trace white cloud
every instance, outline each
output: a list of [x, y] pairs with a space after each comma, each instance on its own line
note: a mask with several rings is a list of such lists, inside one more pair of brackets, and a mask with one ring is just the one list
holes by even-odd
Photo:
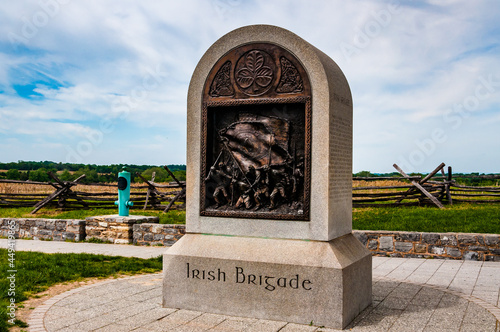
[[[189, 80], [198, 61], [208, 47], [224, 34], [240, 26], [252, 24], [274, 24], [291, 30], [331, 56], [343, 70], [351, 86], [355, 109], [355, 170], [392, 171], [392, 159], [410, 153], [415, 141], [426, 137], [434, 127], [442, 128], [451, 134], [455, 130], [442, 117], [455, 105], [474, 93], [482, 77], [500, 73], [498, 34], [500, 9], [495, 2], [439, 1], [401, 2], [396, 10], [389, 1], [264, 1], [227, 0], [162, 2], [156, 1], [71, 1], [58, 7], [55, 14], [30, 37], [22, 36], [27, 21], [32, 22], [43, 10], [38, 1], [6, 2], [0, 15], [0, 45], [7, 46], [0, 50], [0, 92], [0, 136], [28, 135], [35, 138], [51, 137], [50, 144], [57, 144], [57, 135], [73, 137], [64, 143], [75, 144], [74, 136], [82, 138], [88, 130], [99, 130], [99, 122], [108, 118], [134, 129], [134, 133], [114, 131], [104, 137], [107, 141], [94, 149], [93, 162], [115, 158], [104, 150], [112, 148], [111, 143], [121, 140], [131, 145], [136, 136], [146, 139], [149, 134], [161, 131], [166, 141], [156, 140], [147, 153], [134, 152], [137, 156], [137, 163], [148, 163], [154, 150], [175, 145], [174, 152], [163, 150], [181, 162], [185, 140], [186, 99]], [[496, 108], [500, 103], [500, 93], [496, 91], [478, 105], [473, 113], [477, 126], [453, 138], [467, 147], [469, 137], [481, 131], [480, 121], [498, 121]], [[36, 101], [18, 97], [12, 86], [17, 82], [35, 81], [41, 77], [59, 83], [59, 89], [50, 84], [38, 84], [35, 91], [45, 97]], [[15, 150], [30, 149], [22, 140], [12, 144], [19, 149], [0, 148], [0, 155], [7, 160], [20, 160]], [[158, 69], [162, 75], [153, 88], [144, 89], [144, 80]], [[12, 48], [9, 39], [13, 32], [26, 39], [25, 47]], [[348, 44], [355, 47], [353, 55], [347, 57], [341, 46]], [[362, 46], [362, 33], [370, 35]], [[464, 157], [454, 161], [466, 164]], [[127, 109], [125, 116], [118, 109]], [[47, 154], [52, 152], [47, 144]]]

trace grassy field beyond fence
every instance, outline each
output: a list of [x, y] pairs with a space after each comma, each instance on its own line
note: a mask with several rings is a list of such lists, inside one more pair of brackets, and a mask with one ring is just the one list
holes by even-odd
[[417, 232], [448, 232], [500, 234], [500, 205], [496, 204], [457, 204], [440, 209], [431, 206], [425, 207], [418, 206], [396, 207], [358, 208], [353, 209], [353, 229], [364, 230], [412, 231]]
[[[30, 214], [32, 208], [25, 208], [0, 208], [0, 218], [38, 218], [61, 219], [85, 219], [86, 217], [104, 215], [114, 215], [118, 214], [117, 209], [93, 209], [95, 208], [63, 211], [51, 207], [43, 209], [34, 214]], [[174, 210], [167, 212], [146, 210], [145, 212], [140, 208], [135, 209], [130, 209], [130, 215], [158, 216], [161, 224], [181, 224], [185, 223], [185, 211], [181, 210]]]
[[[353, 229], [364, 230], [415, 231], [422, 232], [442, 232], [485, 233], [500, 234], [500, 204], [474, 204], [464, 203], [448, 206], [444, 209], [440, 209], [430, 206], [373, 207], [353, 209]], [[116, 214], [116, 209], [97, 209], [62, 211], [52, 208], [48, 208], [40, 211], [34, 215], [30, 214], [30, 208], [0, 208], [0, 218], [34, 218], [83, 219], [90, 216]], [[185, 224], [185, 211], [172, 211], [166, 212], [144, 211], [140, 209], [132, 209], [130, 214], [158, 216], [161, 224]]]

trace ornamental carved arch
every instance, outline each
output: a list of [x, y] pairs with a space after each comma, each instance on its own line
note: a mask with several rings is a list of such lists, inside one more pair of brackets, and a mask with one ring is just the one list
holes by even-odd
[[204, 101], [226, 99], [267, 98], [285, 98], [291, 95], [311, 96], [311, 89], [308, 77], [300, 61], [288, 51], [278, 45], [266, 43], [259, 43], [245, 45], [235, 48], [219, 59], [210, 72], [205, 83], [204, 94]]
[[300, 61], [286, 49], [272, 43], [253, 43], [234, 48], [219, 59], [209, 72], [203, 90], [202, 137], [201, 148], [200, 215], [207, 216], [296, 220], [309, 221], [311, 138], [311, 87], [308, 76]]

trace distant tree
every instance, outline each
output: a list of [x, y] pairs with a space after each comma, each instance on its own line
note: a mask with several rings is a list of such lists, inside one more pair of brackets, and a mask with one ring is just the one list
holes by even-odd
[[84, 174], [87, 176], [79, 182], [85, 184], [94, 183], [98, 183], [99, 176], [96, 170], [92, 170], [87, 167], [85, 167], [74, 172], [73, 177], [75, 179], [79, 177]]
[[112, 173], [112, 167], [107, 165], [98, 165], [100, 166], [96, 166], [96, 169], [98, 173]]
[[369, 177], [374, 176], [368, 171], [361, 171], [356, 173], [353, 175], [356, 177]]
[[40, 168], [40, 169], [33, 171], [30, 172], [29, 176], [29, 180], [34, 181], [43, 182], [47, 182], [49, 181], [49, 177], [47, 173], [47, 170], [43, 168]]
[[[142, 172], [141, 174], [145, 179], [150, 180], [151, 180], [152, 174], [154, 172], [156, 173], [155, 178], [155, 182], [159, 183], [161, 182], [165, 182], [169, 181], [169, 175], [167, 171], [163, 168], [159, 167], [152, 167]], [[142, 182], [141, 178], [136, 177], [135, 182]]]
[[171, 165], [167, 165], [168, 168], [173, 172], [177, 170], [184, 170], [185, 172], [186, 168], [186, 165], [180, 165], [175, 164]]
[[72, 174], [66, 169], [59, 175], [59, 179], [62, 181], [72, 181], [74, 178]]
[[[181, 181], [185, 181], [186, 179], [186, 171], [184, 170], [176, 170], [178, 171], [173, 171], [173, 173], [177, 180]], [[173, 179], [172, 179], [168, 181], [173, 181]]]
[[6, 173], [6, 178], [9, 179], [16, 180], [20, 180], [20, 172], [16, 169], [9, 169]]
[[96, 170], [94, 169], [86, 169], [85, 171], [87, 183], [98, 183], [99, 177], [99, 176]]
[[[169, 182], [173, 180], [162, 167], [147, 165], [114, 164], [110, 165], [78, 164], [65, 163], [48, 161], [18, 161], [16, 162], [0, 163], [0, 170], [13, 170], [7, 176], [7, 172], [0, 173], [0, 177], [5, 178], [12, 177], [15, 179], [25, 180], [44, 181], [51, 180], [46, 173], [47, 171], [58, 172], [64, 181], [69, 181], [73, 180], [80, 175], [86, 174], [86, 179], [82, 180], [83, 183], [116, 182], [118, 174], [124, 166], [132, 175], [132, 180], [143, 182], [135, 176], [137, 171], [150, 180], [152, 171], [156, 172], [156, 182]], [[169, 169], [173, 172], [178, 179], [184, 181], [185, 175], [186, 165], [168, 165]]]
[[25, 171], [27, 172], [20, 172], [20, 180], [24, 181], [29, 180], [29, 171]]

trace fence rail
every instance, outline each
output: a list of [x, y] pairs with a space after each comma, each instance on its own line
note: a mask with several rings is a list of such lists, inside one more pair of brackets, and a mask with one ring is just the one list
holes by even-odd
[[[401, 206], [422, 205], [431, 204], [430, 199], [419, 191], [414, 189], [414, 185], [373, 186], [367, 186], [357, 187], [355, 179], [353, 190], [353, 207], [372, 207], [395, 206]], [[427, 192], [441, 202], [447, 203], [446, 198], [446, 187], [444, 183], [439, 184], [426, 184], [422, 186]], [[406, 182], [409, 181], [404, 178], [391, 178], [391, 181]], [[375, 181], [371, 179], [367, 181]]]
[[454, 201], [458, 202], [469, 203], [500, 203], [500, 187], [479, 187], [459, 185], [454, 185], [449, 188], [451, 192], [454, 197]]
[[[75, 197], [67, 196], [47, 202], [46, 206], [59, 207], [67, 209], [77, 209], [83, 207], [82, 202], [89, 208], [112, 208], [116, 207], [114, 203], [117, 198], [117, 191], [110, 190], [110, 188], [117, 188], [116, 184], [77, 184], [79, 190], [71, 190]], [[167, 208], [174, 210], [185, 208], [185, 199], [180, 195], [182, 191], [179, 184], [162, 184], [151, 182], [156, 190], [153, 194], [148, 190], [152, 187], [148, 185], [132, 185], [130, 197], [136, 207], [144, 207], [150, 209], [163, 210]], [[0, 207], [34, 207], [52, 195], [48, 191], [53, 191], [55, 183], [47, 182], [9, 180], [0, 179], [0, 183], [42, 186], [45, 186], [47, 193], [18, 193], [0, 192]], [[95, 192], [98, 187], [103, 187], [103, 191]], [[174, 197], [177, 204], [174, 204]]]

